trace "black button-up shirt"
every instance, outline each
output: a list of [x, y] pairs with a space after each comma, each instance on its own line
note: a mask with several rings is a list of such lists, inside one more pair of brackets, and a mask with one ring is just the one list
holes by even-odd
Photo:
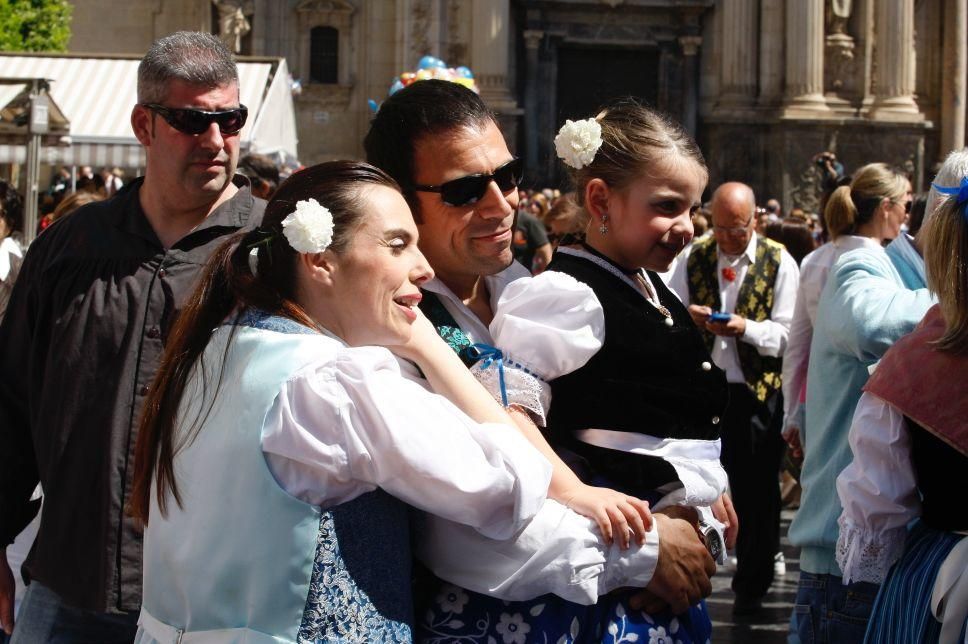
[[138, 524], [124, 515], [131, 488], [138, 418], [148, 386], [157, 369], [171, 325], [211, 253], [233, 232], [260, 224], [265, 202], [253, 197], [243, 177], [235, 177], [240, 192], [207, 217], [201, 225], [166, 251], [143, 213], [139, 201], [140, 179], [111, 200], [86, 206], [45, 231], [29, 249], [0, 330], [0, 546], [9, 545], [37, 511], [28, 499], [39, 480], [43, 486], [44, 504], [38, 536], [24, 566], [27, 575], [49, 587], [75, 607], [102, 612], [138, 610], [141, 602], [142, 538]]

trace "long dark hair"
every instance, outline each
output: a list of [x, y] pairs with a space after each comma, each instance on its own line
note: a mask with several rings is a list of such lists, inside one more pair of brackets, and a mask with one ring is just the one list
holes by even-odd
[[[169, 493], [181, 508], [181, 499], [174, 473], [174, 458], [180, 449], [191, 442], [204, 421], [204, 414], [199, 414], [190, 429], [176, 438], [179, 407], [186, 385], [197, 364], [205, 388], [203, 353], [214, 331], [233, 313], [255, 308], [313, 327], [315, 323], [294, 298], [298, 255], [282, 234], [282, 220], [295, 209], [297, 202], [312, 198], [332, 211], [334, 222], [333, 240], [329, 248], [338, 254], [345, 249], [364, 218], [363, 188], [382, 185], [399, 191], [396, 182], [379, 169], [362, 162], [336, 161], [313, 166], [296, 173], [282, 184], [266, 208], [260, 227], [235, 233], [218, 247], [209, 260], [196, 287], [173, 326], [159, 369], [150, 387], [140, 419], [135, 455], [134, 482], [130, 513], [147, 523], [153, 479], [160, 511], [165, 515]], [[256, 272], [250, 268], [250, 251], [257, 250]], [[221, 371], [216, 386], [216, 395], [221, 382]]]

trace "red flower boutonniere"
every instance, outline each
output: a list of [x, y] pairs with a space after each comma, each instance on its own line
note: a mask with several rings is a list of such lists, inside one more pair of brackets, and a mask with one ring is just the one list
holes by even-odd
[[733, 282], [736, 278], [736, 272], [734, 268], [730, 267], [724, 267], [722, 270], [722, 278], [728, 282]]

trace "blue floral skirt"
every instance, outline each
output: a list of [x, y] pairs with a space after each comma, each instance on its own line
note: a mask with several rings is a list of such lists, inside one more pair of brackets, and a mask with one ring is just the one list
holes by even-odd
[[527, 602], [507, 602], [441, 583], [436, 587], [436, 593], [424, 598], [422, 608], [418, 610], [415, 641], [430, 644], [458, 643], [503, 644], [555, 644], [590, 643], [615, 644], [635, 641], [644, 644], [707, 644], [711, 637], [711, 622], [704, 601], [692, 607], [687, 612], [679, 615], [664, 613], [652, 615], [629, 609], [628, 600], [633, 591], [617, 591], [602, 597], [595, 606], [585, 606], [569, 602], [550, 594]]

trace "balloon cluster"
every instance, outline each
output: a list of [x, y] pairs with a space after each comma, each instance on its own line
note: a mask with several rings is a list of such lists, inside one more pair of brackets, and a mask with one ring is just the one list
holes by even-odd
[[435, 79], [446, 80], [460, 84], [475, 92], [479, 93], [473, 74], [467, 66], [461, 66], [450, 69], [444, 61], [433, 56], [428, 55], [423, 57], [419, 60], [417, 71], [413, 72], [404, 72], [395, 79], [389, 90], [389, 96], [414, 82], [422, 80]]
[[[419, 60], [417, 72], [404, 72], [395, 78], [387, 94], [391, 95], [414, 82], [422, 80], [435, 79], [445, 80], [457, 83], [475, 92], [479, 93], [472, 71], [467, 66], [461, 66], [454, 68], [449, 68], [443, 60], [427, 54]], [[367, 102], [371, 112], [376, 113], [381, 105], [374, 100], [369, 98]]]

